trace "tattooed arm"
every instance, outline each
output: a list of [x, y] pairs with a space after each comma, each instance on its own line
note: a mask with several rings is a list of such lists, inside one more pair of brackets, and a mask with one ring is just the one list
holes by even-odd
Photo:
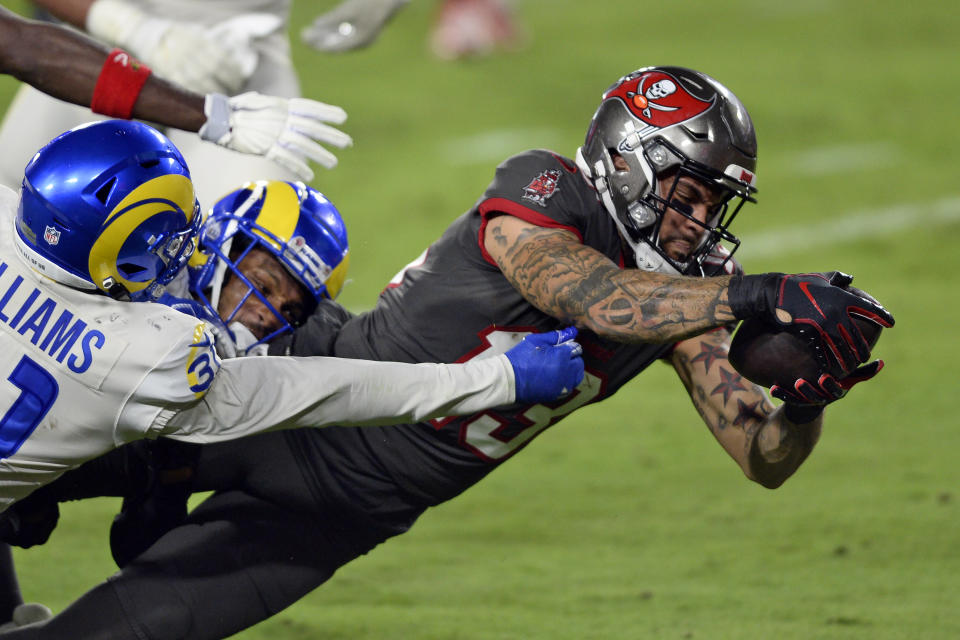
[[539, 227], [509, 215], [502, 215], [490, 220], [485, 230], [484, 246], [513, 286], [532, 304], [542, 311], [564, 322], [569, 322], [607, 338], [623, 342], [671, 342], [695, 335], [735, 320], [726, 296], [730, 277], [706, 278], [688, 278], [620, 268], [601, 253], [580, 243], [572, 233], [564, 230]]
[[740, 376], [728, 362], [728, 353], [731, 337], [729, 331], [723, 328], [679, 343], [672, 353], [671, 360], [702, 418], [722, 446], [740, 466], [747, 477], [768, 488], [777, 488], [792, 475], [809, 454], [820, 436], [823, 415], [806, 424], [794, 424], [785, 418], [782, 406], [775, 409], [763, 389]]

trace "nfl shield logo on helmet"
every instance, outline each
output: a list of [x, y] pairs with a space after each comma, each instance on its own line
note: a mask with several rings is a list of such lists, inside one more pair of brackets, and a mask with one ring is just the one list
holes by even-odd
[[559, 170], [544, 170], [524, 188], [522, 198], [530, 200], [545, 208], [546, 202], [558, 189], [558, 182], [561, 174]]
[[61, 233], [61, 232], [52, 226], [46, 226], [44, 233], [44, 240], [50, 245], [58, 245]]

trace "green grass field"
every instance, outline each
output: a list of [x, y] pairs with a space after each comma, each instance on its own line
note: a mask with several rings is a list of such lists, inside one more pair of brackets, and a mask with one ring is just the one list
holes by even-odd
[[[678, 64], [706, 71], [732, 88], [750, 109], [759, 134], [759, 205], [743, 213], [735, 228], [745, 241], [740, 257], [750, 271], [846, 270], [891, 309], [899, 322], [877, 345], [888, 369], [829, 410], [822, 442], [803, 468], [781, 489], [771, 492], [746, 481], [704, 428], [671, 369], [658, 364], [610, 400], [573, 415], [464, 496], [427, 514], [413, 530], [343, 569], [331, 582], [273, 619], [236, 637], [246, 639], [582, 640], [614, 638], [836, 640], [960, 638], [960, 479], [956, 325], [960, 230], [957, 111], [960, 101], [959, 12], [937, 1], [730, 0], [724, 3], [518, 0], [517, 7], [532, 39], [522, 52], [458, 64], [436, 61], [425, 47], [433, 3], [413, 2], [371, 50], [339, 58], [296, 47], [305, 95], [346, 107], [355, 147], [339, 154], [341, 167], [314, 180], [339, 206], [350, 228], [353, 278], [340, 300], [355, 310], [371, 307], [381, 287], [480, 195], [500, 158], [536, 145], [573, 154], [603, 89], [625, 72], [649, 64]], [[105, 537], [116, 502], [103, 500], [64, 507], [59, 529], [46, 547], [17, 553], [25, 596], [59, 609], [113, 571]], [[295, 26], [332, 3], [295, 2]], [[0, 106], [8, 102], [16, 83], [0, 81]]]

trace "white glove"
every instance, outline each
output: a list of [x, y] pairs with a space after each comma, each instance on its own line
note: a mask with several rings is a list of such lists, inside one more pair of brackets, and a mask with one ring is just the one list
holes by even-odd
[[315, 176], [306, 161], [310, 159], [328, 169], [335, 168], [338, 159], [318, 142], [342, 148], [352, 145], [351, 136], [323, 123], [342, 124], [348, 115], [342, 108], [303, 98], [283, 98], [250, 92], [229, 98], [217, 93], [207, 95], [205, 105], [206, 122], [199, 131], [200, 137], [236, 151], [264, 156], [308, 182]]
[[[268, 345], [262, 343], [257, 345], [258, 339], [246, 326], [239, 322], [234, 322], [230, 324], [230, 329], [236, 339], [233, 343], [233, 357], [264, 356], [268, 355]], [[218, 352], [219, 350], [219, 341], [218, 343]]]
[[127, 50], [161, 76], [199, 93], [220, 92], [230, 94], [240, 90], [255, 69], [258, 61], [258, 54], [252, 47], [252, 40], [271, 34], [282, 26], [282, 20], [275, 15], [263, 13], [240, 15], [208, 28], [158, 17], [147, 13], [125, 0], [96, 0], [90, 7], [86, 21], [86, 30], [95, 37]]
[[222, 322], [213, 322], [207, 321], [205, 327], [214, 337], [216, 354], [222, 359], [228, 359], [238, 357], [238, 352], [236, 343], [232, 334]]
[[342, 52], [367, 46], [375, 40], [387, 23], [399, 9], [408, 4], [410, 0], [346, 0], [332, 10], [317, 17], [312, 24], [302, 30], [301, 35], [303, 42], [321, 51], [328, 52]]

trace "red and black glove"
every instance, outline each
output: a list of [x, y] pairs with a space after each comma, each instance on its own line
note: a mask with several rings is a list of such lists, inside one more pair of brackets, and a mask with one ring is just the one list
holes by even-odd
[[811, 381], [801, 378], [794, 381], [792, 388], [775, 384], [770, 389], [772, 395], [785, 403], [786, 417], [796, 424], [808, 423], [822, 412], [826, 405], [842, 398], [857, 384], [870, 379], [877, 375], [884, 365], [883, 360], [876, 360], [858, 368], [848, 376], [838, 379], [828, 373], [822, 373], [816, 381]]
[[852, 282], [852, 276], [839, 272], [826, 273], [792, 274], [772, 273], [733, 277], [729, 289], [729, 302], [736, 318], [757, 317], [782, 327], [809, 342], [820, 359], [824, 369], [838, 379], [852, 376], [856, 367], [866, 361], [870, 353], [870, 346], [853, 320], [854, 316], [866, 319], [886, 328], [893, 327], [895, 319], [882, 305], [843, 288]]

